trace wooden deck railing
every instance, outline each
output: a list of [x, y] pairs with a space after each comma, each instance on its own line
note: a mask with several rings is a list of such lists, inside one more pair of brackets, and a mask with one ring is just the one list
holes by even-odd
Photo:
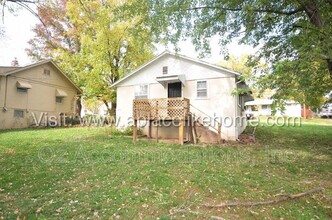
[[190, 110], [190, 106], [189, 99], [183, 98], [162, 98], [158, 99], [135, 99], [133, 102], [133, 114], [134, 120], [157, 120], [155, 119], [164, 120], [185, 120], [189, 114]]

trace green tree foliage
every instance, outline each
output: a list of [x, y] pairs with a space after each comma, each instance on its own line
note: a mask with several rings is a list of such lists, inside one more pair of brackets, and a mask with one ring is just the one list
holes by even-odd
[[30, 56], [36, 59], [49, 58], [54, 59], [75, 82], [83, 89], [84, 95], [88, 98], [92, 98], [96, 97], [103, 102], [110, 109], [109, 102], [112, 102], [113, 110], [115, 109], [115, 103], [116, 96], [114, 90], [110, 89], [110, 85], [116, 81], [129, 71], [134, 69], [151, 58], [153, 49], [151, 42], [152, 38], [146, 26], [141, 25], [142, 19], [138, 16], [130, 17], [126, 18], [119, 8], [119, 1], [113, 0], [100, 1], [60, 0], [55, 0], [42, 4], [38, 13], [44, 22], [45, 26], [38, 24], [34, 29], [36, 36], [28, 42], [32, 46], [27, 50]]
[[224, 60], [218, 63], [218, 65], [222, 66], [240, 73], [243, 74], [243, 80], [245, 80], [248, 84], [254, 77], [254, 70], [251, 66], [247, 65], [247, 64], [249, 57], [248, 55], [242, 55], [241, 57], [231, 56], [226, 60]]
[[[159, 41], [172, 42], [176, 44], [179, 40], [191, 38], [197, 49], [203, 54], [209, 52], [211, 36], [220, 36], [221, 51], [228, 55], [225, 45], [229, 44], [234, 38], [239, 38], [241, 43], [260, 48], [258, 52], [251, 60], [250, 64], [254, 66], [259, 64], [262, 60], [270, 67], [267, 73], [269, 80], [264, 82], [266, 86], [268, 82], [278, 91], [278, 96], [286, 97], [288, 92], [283, 93], [283, 89], [294, 84], [288, 84], [290, 80], [298, 81], [298, 89], [304, 90], [304, 86], [313, 93], [321, 95], [331, 89], [332, 61], [332, 0], [326, 0], [271, 0], [165, 0], [155, 1], [149, 0], [139, 9], [144, 11], [151, 26]], [[281, 62], [284, 62], [283, 70], [297, 78], [286, 77], [284, 72], [279, 71]], [[288, 86], [274, 85], [277, 80]], [[319, 82], [326, 82], [321, 89]], [[130, 7], [139, 8], [133, 4]]]
[[249, 55], [243, 55], [239, 57], [233, 56], [232, 55], [226, 60], [224, 60], [218, 63], [218, 65], [222, 66], [240, 73], [243, 75], [238, 78], [243, 81], [247, 84], [249, 88], [245, 90], [241, 89], [236, 89], [240, 91], [234, 91], [234, 93], [241, 93], [239, 94], [247, 93], [249, 89], [251, 91], [250, 92], [254, 98], [260, 98], [262, 97], [267, 98], [271, 98], [273, 94], [272, 90], [268, 88], [260, 89], [260, 88], [257, 83], [258, 80], [261, 75], [265, 70], [267, 68], [266, 64], [262, 63], [261, 63], [254, 68], [248, 64], [250, 57]]
[[258, 85], [261, 90], [265, 90], [267, 88], [272, 88], [275, 92], [273, 96], [274, 98], [279, 99], [286, 98], [295, 100], [302, 104], [306, 104], [307, 106], [319, 108], [323, 104], [324, 100], [323, 96], [326, 92], [331, 90], [331, 79], [328, 74], [327, 70], [320, 70], [321, 66], [318, 62], [314, 62], [292, 61], [287, 60], [279, 62], [275, 65], [274, 64], [273, 74], [269, 74], [265, 75], [258, 79]]

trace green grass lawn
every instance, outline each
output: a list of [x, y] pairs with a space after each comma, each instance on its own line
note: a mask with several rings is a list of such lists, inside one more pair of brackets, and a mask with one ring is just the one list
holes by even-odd
[[266, 124], [267, 122], [268, 117], [270, 121], [268, 121], [271, 125], [275, 123], [272, 123], [277, 121], [275, 120], [279, 120], [276, 123], [281, 125], [283, 122], [291, 124], [305, 124], [324, 125], [328, 125], [332, 126], [332, 119], [330, 118], [307, 118], [309, 119], [299, 118], [286, 117], [278, 116], [259, 116], [257, 119], [257, 117], [253, 120], [255, 121], [259, 120], [260, 123]]
[[304, 123], [313, 124], [330, 125], [332, 125], [332, 119], [330, 118], [309, 118], [307, 119], [303, 119], [303, 121]]
[[[0, 131], [0, 219], [82, 219], [213, 219], [215, 215], [227, 219], [332, 219], [332, 126], [303, 125], [302, 127], [258, 127], [256, 131], [257, 143], [249, 145], [240, 145], [236, 143], [230, 143], [220, 146], [196, 146], [188, 145], [182, 146], [141, 141], [134, 145], [129, 137], [123, 136], [109, 128], [81, 128]], [[324, 187], [325, 191], [273, 205], [211, 209], [205, 208], [202, 204], [217, 204], [229, 201], [249, 202], [278, 199], [278, 194], [292, 194], [306, 191], [320, 186]]]

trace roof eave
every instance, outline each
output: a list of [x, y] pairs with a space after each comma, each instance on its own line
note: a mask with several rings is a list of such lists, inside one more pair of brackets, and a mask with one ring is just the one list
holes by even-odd
[[241, 76], [242, 74], [228, 69], [223, 67], [208, 63], [204, 61], [197, 59], [192, 58], [182, 55], [171, 52], [170, 52], [167, 50], [165, 51], [151, 60], [142, 65], [131, 73], [119, 80], [110, 86], [110, 88], [114, 88], [118, 87], [121, 83], [132, 76], [139, 71], [165, 55], [170, 55], [194, 62], [204, 65], [209, 66], [209, 67], [224, 71], [228, 73], [232, 74], [236, 76]]
[[45, 60], [38, 62], [20, 68], [7, 72], [1, 76], [6, 76], [19, 72], [23, 71], [27, 69], [31, 68], [48, 63], [50, 63], [67, 79], [77, 90], [79, 95], [83, 93], [81, 89], [77, 86], [76, 85], [54, 62], [54, 61], [50, 59], [46, 59], [48, 60]]

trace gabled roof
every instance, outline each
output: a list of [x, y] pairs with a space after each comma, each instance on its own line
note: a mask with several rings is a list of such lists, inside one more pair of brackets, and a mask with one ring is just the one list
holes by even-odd
[[167, 51], [165, 51], [157, 56], [151, 60], [147, 62], [129, 74], [125, 76], [121, 79], [116, 82], [112, 85], [111, 84], [111, 88], [115, 88], [116, 87], [121, 83], [127, 79], [134, 75], [141, 70], [146, 67], [153, 63], [159, 59], [167, 55], [170, 55], [174, 57], [190, 61], [197, 63], [220, 70], [224, 71], [231, 74], [238, 76], [242, 75], [242, 74], [228, 69], [217, 65], [211, 64], [207, 62], [201, 60], [174, 53], [170, 52], [166, 50]]
[[16, 68], [8, 67], [0, 67], [1, 68], [4, 70], [4, 68], [8, 68], [9, 71], [4, 71], [0, 72], [0, 76], [7, 76], [16, 73], [32, 68], [36, 67], [41, 65], [50, 63], [51, 64], [69, 81], [79, 92], [80, 93], [82, 93], [81, 89], [75, 85], [75, 84], [60, 68], [51, 60], [42, 60], [44, 61], [37, 62], [33, 64], [27, 65], [23, 67], [14, 67]]

